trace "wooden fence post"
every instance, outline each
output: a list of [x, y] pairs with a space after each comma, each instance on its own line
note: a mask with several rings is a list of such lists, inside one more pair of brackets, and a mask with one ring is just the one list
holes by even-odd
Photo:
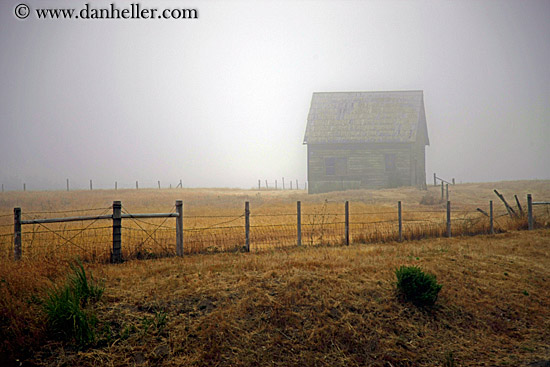
[[444, 183], [445, 182], [441, 181], [441, 201], [443, 201], [444, 197]]
[[158, 188], [161, 189], [160, 181], [158, 181]]
[[277, 180], [275, 180], [275, 190], [277, 190]]
[[90, 178], [90, 190], [92, 191], [93, 190], [92, 181]]
[[447, 182], [446, 187], [446, 200], [449, 201], [449, 185]]
[[520, 217], [523, 217], [524, 215], [524, 213], [521, 205], [517, 196], [518, 195], [514, 195], [517, 205], [519, 212]]
[[298, 179], [296, 179], [296, 190], [299, 190]]
[[117, 185], [117, 181], [115, 181], [115, 190], [119, 189], [118, 188]]
[[533, 230], [534, 226], [533, 216], [532, 203], [532, 195], [528, 193], [527, 198], [528, 216], [528, 230]]
[[136, 181], [136, 189], [139, 189], [138, 185], [138, 181]]
[[282, 177], [282, 190], [286, 189], [285, 188], [285, 184], [284, 177]]
[[490, 208], [490, 234], [494, 234], [494, 221], [493, 206], [493, 202], [491, 199], [489, 204]]
[[66, 187], [67, 191], [70, 191], [69, 186], [69, 180], [67, 177], [66, 182]]
[[23, 191], [26, 191], [26, 183], [23, 183]]
[[434, 186], [437, 186], [436, 178], [436, 174], [435, 172], [433, 176], [434, 180]]
[[403, 241], [402, 232], [402, 205], [401, 201], [398, 201], [398, 217], [399, 231], [399, 235], [398, 239], [400, 243], [401, 242]]
[[247, 200], [245, 203], [245, 248], [246, 252], [250, 252], [250, 216], [249, 203]]
[[183, 201], [181, 200], [177, 200], [175, 204], [178, 217], [176, 217], [176, 252], [177, 256], [183, 256], [184, 252], [183, 243]]
[[18, 208], [14, 208], [14, 260], [18, 261], [19, 260], [20, 260], [22, 255], [21, 242], [21, 208], [17, 207]]
[[301, 201], [297, 201], [297, 245], [300, 246], [302, 245], [302, 241], [301, 226]]
[[349, 245], [350, 243], [349, 230], [349, 201], [346, 201], [345, 204], [345, 237], [346, 245]]
[[455, 178], [452, 178], [452, 185], [455, 185]]
[[266, 178], [265, 182], [266, 186], [266, 190], [268, 190], [269, 189], [268, 185], [268, 181]]
[[4, 191], [4, 184], [2, 184], [2, 194]]
[[111, 258], [111, 263], [122, 263], [121, 244], [121, 221], [122, 223], [121, 214], [121, 201], [113, 201], [113, 246]]
[[292, 180], [288, 181], [290, 182], [290, 190], [294, 189], [293, 188], [293, 184]]
[[451, 238], [451, 205], [450, 201], [447, 201], [447, 237]]
[[261, 188], [261, 181], [259, 178], [258, 183], [258, 189], [260, 192]]

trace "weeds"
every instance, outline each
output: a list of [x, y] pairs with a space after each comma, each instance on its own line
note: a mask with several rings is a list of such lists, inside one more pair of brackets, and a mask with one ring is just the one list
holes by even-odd
[[71, 269], [73, 273], [69, 275], [66, 283], [60, 287], [55, 286], [47, 292], [47, 297], [44, 301], [43, 306], [47, 316], [48, 325], [52, 332], [63, 339], [71, 339], [75, 341], [78, 346], [83, 346], [95, 340], [95, 327], [97, 323], [97, 318], [91, 311], [86, 309], [87, 305], [92, 302], [97, 302], [101, 297], [104, 290], [104, 286], [94, 280], [92, 276], [88, 277], [81, 263], [77, 261], [77, 264], [71, 264]]

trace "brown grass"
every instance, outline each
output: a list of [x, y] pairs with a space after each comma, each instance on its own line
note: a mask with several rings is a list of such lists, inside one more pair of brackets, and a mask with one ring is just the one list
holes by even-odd
[[[544, 340], [550, 340], [548, 274], [549, 231], [513, 232], [525, 228], [525, 219], [511, 220], [491, 189], [496, 188], [512, 202], [515, 193], [524, 201], [527, 193], [532, 193], [536, 201], [550, 198], [549, 181], [523, 181], [503, 183], [457, 185], [450, 189], [453, 212], [453, 235], [488, 233], [488, 221], [474, 210], [478, 206], [488, 211], [488, 199], [495, 202], [496, 220], [497, 235], [441, 239], [445, 232], [443, 203], [420, 204], [427, 192], [409, 188], [372, 191], [362, 190], [307, 196], [303, 191], [187, 190], [142, 190], [4, 193], [0, 197], [0, 237], [0, 271], [0, 365], [16, 363], [16, 358], [40, 365], [319, 365], [429, 366], [436, 365], [497, 365], [518, 365], [542, 359], [550, 360], [550, 352]], [[245, 200], [251, 201], [252, 255], [236, 252], [128, 262], [119, 266], [105, 265], [111, 243], [109, 223], [98, 223], [68, 243], [52, 233], [24, 234], [24, 262], [11, 262], [12, 207], [20, 206], [29, 217], [99, 214], [97, 210], [76, 212], [86, 208], [107, 210], [113, 200], [121, 200], [127, 212], [170, 212], [175, 199], [185, 200], [186, 253], [199, 253], [238, 250], [244, 243], [242, 214]], [[68, 261], [78, 256], [88, 259], [87, 268], [106, 280], [107, 288], [103, 302], [95, 307], [100, 321], [97, 345], [83, 352], [49, 339], [39, 303], [47, 287], [64, 279]], [[429, 313], [400, 302], [394, 294], [393, 269], [401, 264], [415, 264], [435, 274], [444, 287], [437, 307]], [[150, 224], [139, 222], [122, 234], [125, 259], [153, 258], [174, 253], [175, 233], [170, 229], [161, 229], [150, 239], [139, 227], [151, 230], [163, 222], [152, 220]], [[352, 247], [343, 247], [343, 201], [350, 200]], [[302, 200], [303, 224], [303, 248], [295, 248], [295, 200]], [[396, 200], [403, 200], [405, 240], [420, 240], [396, 244]], [[550, 215], [548, 207], [535, 207], [539, 227], [548, 227]], [[191, 231], [234, 219], [227, 228]], [[59, 228], [66, 237], [87, 223]], [[431, 187], [427, 194], [438, 195], [440, 189]], [[64, 213], [27, 213], [68, 211]]]
[[[295, 246], [296, 242], [296, 200], [302, 200], [302, 241], [303, 245], [342, 244], [344, 232], [344, 201], [350, 200], [351, 239], [358, 242], [384, 242], [397, 240], [397, 200], [403, 201], [404, 239], [416, 239], [442, 236], [446, 233], [445, 218], [445, 205], [440, 199], [440, 188], [431, 186], [428, 191], [406, 188], [379, 190], [359, 190], [307, 196], [303, 191], [262, 191], [221, 189], [151, 190], [107, 190], [64, 192], [11, 192], [0, 195], [0, 258], [12, 258], [13, 206], [22, 207], [23, 219], [108, 214], [113, 200], [122, 200], [124, 211], [131, 213], [148, 212], [173, 212], [175, 199], [184, 199], [185, 253], [240, 251], [244, 245], [244, 201], [251, 201], [251, 251], [267, 250], [277, 247]], [[110, 221], [105, 220], [96, 222], [79, 222], [23, 226], [23, 256], [29, 259], [56, 259], [67, 260], [76, 257], [93, 262], [106, 262], [110, 259], [111, 235]], [[477, 206], [488, 211], [488, 199], [494, 201], [497, 232], [526, 227], [526, 219], [512, 220], [506, 215], [505, 208], [491, 191], [497, 187], [513, 203], [513, 193], [518, 194], [525, 208], [525, 194], [531, 193], [538, 199], [550, 198], [549, 181], [518, 181], [514, 182], [483, 184], [464, 184], [450, 187], [454, 235], [471, 235], [489, 232], [489, 220], [476, 210]], [[125, 259], [162, 257], [175, 255], [175, 224], [173, 219], [150, 219], [146, 220], [123, 220], [123, 255]], [[536, 207], [536, 218], [542, 226], [548, 226], [550, 215], [547, 207]]]
[[[348, 247], [320, 247], [248, 254], [217, 254], [144, 261], [131, 261], [119, 266], [97, 265], [91, 269], [95, 275], [107, 280], [104, 299], [96, 309], [104, 335], [96, 347], [79, 352], [58, 343], [46, 342], [29, 361], [40, 365], [155, 365], [240, 366], [263, 365], [290, 366], [435, 366], [453, 362], [461, 366], [497, 365], [520, 366], [530, 362], [550, 359], [550, 323], [550, 293], [546, 284], [550, 278], [550, 231], [541, 230], [533, 232], [516, 232], [498, 235], [424, 240], [399, 244], [355, 245]], [[398, 299], [395, 293], [393, 269], [403, 264], [417, 265], [434, 274], [443, 286], [437, 305], [433, 310], [421, 310]]]

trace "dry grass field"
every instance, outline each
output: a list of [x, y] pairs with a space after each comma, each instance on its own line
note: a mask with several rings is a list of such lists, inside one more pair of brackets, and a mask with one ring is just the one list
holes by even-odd
[[[113, 200], [121, 200], [127, 212], [170, 212], [176, 199], [185, 201], [185, 223], [190, 247], [192, 229], [211, 227], [219, 223], [221, 228], [199, 240], [184, 258], [168, 257], [140, 260], [144, 253], [166, 255], [173, 253], [174, 231], [166, 229], [165, 235], [144, 243], [139, 235], [122, 237], [127, 261], [120, 265], [105, 264], [111, 236], [99, 227], [90, 237], [75, 237], [70, 244], [59, 244], [57, 236], [40, 239], [49, 233], [23, 234], [23, 261], [13, 263], [11, 240], [2, 242], [0, 279], [0, 364], [7, 365], [171, 365], [224, 366], [274, 365], [281, 366], [477, 366], [481, 365], [542, 366], [550, 360], [550, 292], [547, 285], [550, 275], [550, 237], [547, 207], [536, 207], [537, 231], [517, 231], [525, 226], [525, 220], [509, 220], [492, 190], [497, 188], [515, 208], [514, 194], [518, 195], [524, 208], [526, 193], [532, 193], [535, 200], [550, 200], [550, 182], [544, 180], [455, 185], [450, 189], [455, 235], [486, 231], [486, 224], [475, 208], [488, 209], [488, 200], [494, 200], [498, 234], [448, 238], [432, 237], [444, 233], [444, 204], [439, 203], [440, 189], [431, 187], [428, 192], [409, 188], [370, 191], [364, 190], [307, 196], [303, 191], [193, 190], [141, 190], [58, 192], [11, 192], [0, 195], [0, 230], [9, 235], [13, 219], [13, 207], [18, 206], [30, 217], [82, 215], [75, 210], [90, 209], [108, 210]], [[65, 281], [69, 261], [75, 256], [84, 257], [86, 270], [105, 283], [103, 299], [88, 308], [97, 318], [95, 341], [84, 347], [53, 337], [48, 328], [42, 306], [48, 289]], [[420, 309], [400, 299], [395, 292], [395, 267], [414, 264], [435, 275], [443, 287], [434, 309]], [[252, 253], [233, 252], [209, 253], [241, 247], [245, 237], [242, 228], [244, 201], [250, 201]], [[396, 200], [403, 201], [405, 225], [414, 241], [395, 242]], [[302, 248], [295, 245], [295, 201], [302, 200], [303, 223], [317, 233], [304, 232]], [[341, 246], [343, 202], [350, 200], [352, 246]], [[94, 257], [82, 256], [99, 247]], [[66, 237], [70, 226], [58, 230]], [[158, 227], [158, 221], [139, 225]], [[219, 243], [209, 244], [211, 238], [220, 238]]]

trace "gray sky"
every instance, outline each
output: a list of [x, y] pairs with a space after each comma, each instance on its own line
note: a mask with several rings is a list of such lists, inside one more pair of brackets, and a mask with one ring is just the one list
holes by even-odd
[[[306, 149], [302, 144], [312, 92], [333, 91], [423, 90], [431, 146], [426, 149], [428, 183], [434, 171], [444, 178], [455, 177], [460, 182], [550, 178], [550, 1], [541, 1], [178, 1], [137, 1], [144, 7], [197, 8], [199, 20], [39, 20], [32, 14], [25, 21], [15, 18], [14, 9], [20, 1], [2, 1], [0, 9], [0, 180], [7, 189], [19, 189], [24, 181], [30, 189], [63, 189], [68, 177], [73, 187], [86, 188], [91, 177], [96, 188], [112, 188], [116, 179], [121, 187], [132, 187], [138, 179], [143, 186], [178, 184], [180, 177], [188, 187], [253, 187], [259, 179], [299, 179], [302, 183], [306, 177]], [[41, 7], [84, 7], [87, 1], [95, 7], [111, 4], [103, 1], [24, 0], [32, 10]], [[114, 1], [118, 8], [129, 6], [130, 1]]]

